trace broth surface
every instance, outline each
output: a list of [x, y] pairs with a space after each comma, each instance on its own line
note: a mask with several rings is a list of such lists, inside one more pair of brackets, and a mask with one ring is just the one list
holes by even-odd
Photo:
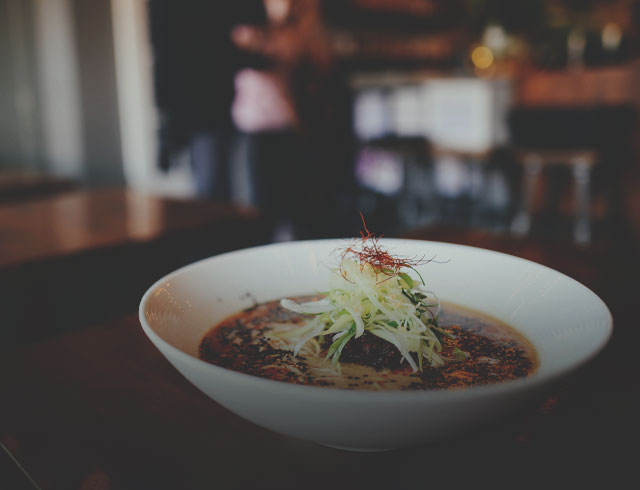
[[[367, 333], [358, 339], [352, 339], [346, 346], [340, 359], [341, 375], [332, 367], [330, 359], [324, 359], [331, 341], [308, 342], [295, 357], [291, 345], [279, 335], [309, 322], [309, 316], [298, 314], [282, 308], [277, 300], [255, 306], [227, 318], [206, 333], [199, 347], [200, 358], [215, 365], [252, 375], [299, 384], [361, 390], [422, 390], [438, 388], [461, 388], [474, 385], [493, 383], [528, 376], [536, 370], [538, 364], [536, 352], [528, 340], [510, 326], [492, 317], [449, 303], [443, 303], [438, 324], [456, 338], [442, 338], [444, 367], [432, 367], [425, 363], [421, 372], [413, 372], [407, 362], [401, 362], [401, 355], [391, 344]], [[453, 351], [457, 348], [469, 354], [468, 360], [457, 360]], [[305, 297], [295, 299], [301, 301], [310, 300]], [[368, 344], [357, 345], [361, 339]]]

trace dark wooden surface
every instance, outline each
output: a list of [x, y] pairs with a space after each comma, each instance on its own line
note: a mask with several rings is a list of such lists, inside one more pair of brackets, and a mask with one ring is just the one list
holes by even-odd
[[0, 203], [13, 203], [31, 200], [35, 198], [44, 198], [71, 191], [77, 188], [77, 183], [70, 179], [41, 173], [32, 172], [12, 171], [0, 170]]
[[0, 206], [0, 269], [18, 266], [36, 261], [56, 259], [96, 249], [149, 242], [171, 234], [218, 225], [222, 222], [256, 220], [257, 214], [255, 210], [211, 203], [207, 201], [172, 199], [162, 198], [122, 188], [70, 192], [48, 198]]
[[134, 314], [36, 343], [0, 355], [0, 440], [43, 489], [340, 488], [454, 488], [489, 485], [493, 488], [554, 488], [603, 483], [609, 488], [634, 476], [637, 456], [639, 393], [637, 358], [638, 323], [635, 319], [637, 254], [630, 245], [581, 249], [568, 245], [520, 240], [478, 232], [451, 230], [418, 230], [411, 237], [470, 244], [515, 254], [556, 268], [584, 282], [604, 298], [614, 312], [615, 332], [610, 344], [594, 361], [548, 393], [548, 397], [505, 420], [452, 440], [413, 449], [373, 454], [344, 452], [275, 434], [238, 418], [200, 393], [178, 374], [145, 337]]
[[41, 340], [48, 335], [53, 335], [92, 323], [114, 319], [124, 312], [133, 311], [140, 296], [150, 284], [170, 271], [199, 259], [230, 250], [265, 243], [269, 232], [256, 210], [206, 201], [161, 198], [130, 190], [116, 189], [77, 191], [26, 202], [0, 205], [0, 306], [4, 319], [0, 326], [0, 351], [17, 343]]

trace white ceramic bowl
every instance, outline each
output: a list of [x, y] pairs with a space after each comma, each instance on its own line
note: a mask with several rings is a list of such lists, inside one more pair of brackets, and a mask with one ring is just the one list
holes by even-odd
[[209, 329], [227, 316], [258, 302], [313, 293], [326, 289], [330, 268], [338, 264], [334, 250], [346, 244], [345, 239], [283, 243], [226, 253], [182, 268], [156, 282], [142, 298], [139, 311], [142, 327], [152, 342], [185, 377], [215, 401], [248, 420], [277, 432], [331, 446], [359, 450], [382, 450], [423, 443], [446, 437], [501, 415], [542, 394], [549, 384], [586, 362], [605, 345], [612, 332], [612, 318], [605, 304], [591, 291], [571, 278], [541, 265], [508, 255], [476, 248], [435, 242], [384, 239], [380, 242], [392, 253], [408, 257], [436, 257], [440, 263], [432, 262], [418, 268], [428, 285], [440, 298], [487, 313], [517, 328], [533, 343], [539, 355], [540, 366], [534, 375], [517, 380], [465, 389], [404, 392], [362, 392], [297, 385], [269, 380], [228, 370], [199, 360], [197, 354], [200, 340]]

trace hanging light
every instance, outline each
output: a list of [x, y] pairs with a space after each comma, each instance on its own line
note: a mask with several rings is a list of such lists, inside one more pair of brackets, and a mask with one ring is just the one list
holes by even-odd
[[471, 59], [473, 64], [477, 69], [484, 70], [490, 68], [494, 61], [494, 56], [492, 50], [486, 46], [482, 45], [474, 47], [471, 53]]
[[623, 34], [622, 30], [619, 25], [613, 22], [609, 22], [604, 25], [602, 30], [601, 37], [602, 46], [606, 51], [611, 52], [615, 52], [619, 47]]

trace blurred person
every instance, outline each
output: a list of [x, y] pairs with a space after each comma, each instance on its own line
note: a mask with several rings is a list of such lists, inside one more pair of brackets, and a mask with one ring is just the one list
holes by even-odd
[[236, 76], [236, 93], [232, 108], [235, 124], [244, 132], [252, 135], [252, 171], [256, 203], [282, 226], [290, 225], [289, 238], [310, 238], [351, 234], [357, 222], [353, 204], [353, 139], [351, 125], [351, 99], [343, 73], [333, 56], [322, 16], [322, 2], [318, 0], [263, 0], [268, 22], [267, 26], [239, 25], [232, 31], [232, 38], [236, 45], [250, 52], [262, 54], [273, 62], [269, 70], [243, 69]]
[[262, 66], [265, 58], [237, 48], [231, 38], [232, 29], [239, 23], [265, 23], [264, 6], [260, 0], [244, 0], [232, 2], [216, 2], [209, 0], [194, 0], [187, 2], [171, 0], [150, 0], [148, 4], [154, 63], [155, 98], [160, 117], [159, 140], [159, 166], [166, 170], [186, 149], [193, 170], [197, 195], [223, 201], [231, 200], [231, 154], [237, 132], [231, 120], [231, 104], [235, 94], [234, 77], [239, 70], [248, 66]]

